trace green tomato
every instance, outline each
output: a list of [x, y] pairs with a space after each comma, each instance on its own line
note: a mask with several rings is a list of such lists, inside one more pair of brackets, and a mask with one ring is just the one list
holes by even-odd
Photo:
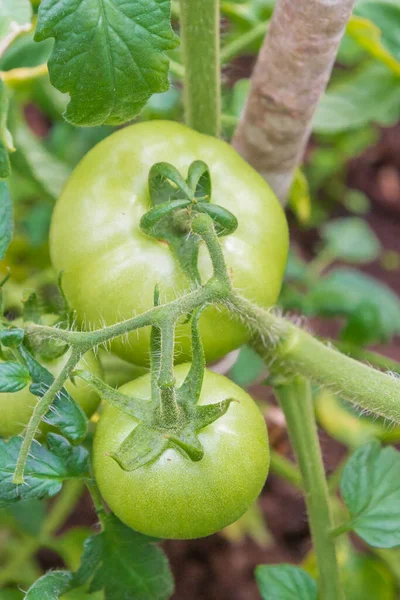
[[[207, 536], [220, 530], [240, 518], [258, 496], [264, 484], [269, 469], [269, 451], [267, 431], [264, 419], [257, 406], [247, 393], [225, 377], [206, 370], [199, 404], [217, 403], [227, 398], [234, 398], [238, 402], [232, 402], [226, 414], [199, 432], [198, 436], [204, 448], [204, 456], [199, 462], [193, 462], [177, 450], [169, 449], [153, 462], [129, 472], [123, 470], [110, 456], [136, 426], [137, 421], [114, 407], [107, 405], [97, 426], [94, 443], [94, 470], [99, 489], [110, 508], [125, 524], [142, 533], [160, 538], [185, 539]], [[141, 398], [150, 398], [150, 376], [146, 375], [123, 386], [120, 391], [128, 395]], [[176, 366], [175, 373], [178, 385], [182, 382], [189, 369], [189, 364]]]
[[[137, 124], [118, 131], [101, 142], [85, 156], [72, 175], [55, 207], [50, 234], [51, 258], [57, 271], [63, 271], [63, 289], [82, 326], [89, 329], [113, 324], [148, 310], [153, 306], [154, 286], [159, 283], [162, 302], [168, 302], [188, 291], [189, 281], [165, 242], [146, 236], [139, 227], [140, 218], [151, 208], [147, 180], [151, 165], [161, 161], [171, 162], [186, 178], [189, 165], [196, 159], [204, 160], [210, 168], [212, 184], [212, 200], [232, 212], [240, 222], [234, 234], [221, 238], [221, 244], [234, 287], [248, 299], [266, 308], [276, 303], [280, 289], [288, 252], [288, 229], [283, 210], [273, 193], [260, 175], [254, 170], [226, 142], [195, 132], [175, 122], [157, 121]], [[248, 335], [245, 327], [225, 309], [209, 306], [200, 317], [200, 329], [208, 362], [213, 361], [246, 342]], [[148, 364], [150, 328], [145, 328], [112, 341], [112, 349], [123, 358], [137, 364]], [[184, 362], [190, 358], [190, 325], [181, 323], [176, 327], [177, 362]], [[204, 282], [212, 275], [211, 261], [204, 245], [200, 249], [199, 270]]]
[[[0, 393], [0, 437], [8, 438], [22, 433], [31, 416], [38, 398], [29, 391], [29, 385], [19, 391], [14, 393]], [[95, 412], [100, 400], [98, 396], [87, 383], [77, 377], [74, 384], [69, 379], [64, 386], [73, 398], [81, 407], [89, 417]], [[87, 352], [78, 364], [78, 368], [85, 369], [101, 377], [102, 371], [100, 365], [92, 352]], [[52, 361], [40, 361], [54, 376], [59, 374], [67, 361], [68, 353]], [[44, 422], [41, 427], [42, 430], [48, 428]]]

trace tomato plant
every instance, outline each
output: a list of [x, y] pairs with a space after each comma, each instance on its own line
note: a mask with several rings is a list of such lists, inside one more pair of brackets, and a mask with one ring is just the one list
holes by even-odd
[[[92, 150], [76, 168], [55, 207], [50, 234], [51, 254], [56, 269], [63, 272], [64, 291], [83, 325], [90, 328], [113, 324], [133, 314], [145, 311], [152, 307], [154, 285], [161, 285], [163, 303], [176, 298], [190, 288], [190, 282], [164, 241], [150, 238], [140, 229], [140, 219], [151, 206], [148, 188], [148, 173], [154, 162], [169, 161], [185, 178], [191, 162], [201, 159], [207, 162], [212, 180], [212, 201], [226, 208], [236, 216], [240, 224], [234, 234], [222, 239], [222, 248], [234, 285], [249, 299], [264, 307], [273, 305], [279, 293], [287, 256], [287, 225], [280, 205], [261, 177], [225, 142], [199, 134], [177, 123], [156, 121], [131, 126], [111, 135]], [[201, 318], [201, 332], [208, 361], [214, 361], [245, 342], [248, 336], [245, 327], [226, 313], [210, 306]], [[138, 364], [145, 364], [148, 360], [149, 335], [147, 329], [112, 342], [113, 350], [125, 359]], [[190, 341], [187, 324], [177, 326], [177, 360], [181, 362], [190, 358]], [[211, 264], [205, 251], [200, 254], [199, 267], [203, 280], [211, 274]]]
[[[395, 33], [400, 11], [394, 0], [358, 0], [335, 0], [247, 0], [219, 2], [212, 0], [62, 0], [0, 0], [0, 597], [29, 600], [58, 599], [151, 600], [251, 597], [257, 583], [262, 599], [309, 600], [394, 600], [400, 589], [397, 549], [400, 545], [400, 454], [391, 444], [399, 438], [400, 363], [369, 348], [373, 344], [387, 344], [400, 333], [400, 302], [392, 286], [399, 263], [396, 235], [381, 234], [380, 226], [394, 225], [386, 216], [376, 227], [377, 206], [368, 214], [375, 199], [393, 211], [397, 203], [397, 163], [388, 156], [399, 145], [390, 128], [399, 117], [400, 48]], [[253, 583], [248, 578], [255, 544], [271, 545], [266, 556], [281, 556], [303, 565], [258, 565]], [[304, 495], [309, 527], [292, 491], [276, 482], [277, 475]], [[319, 336], [321, 320], [334, 318], [333, 339]], [[289, 209], [295, 243], [288, 254], [288, 227], [283, 208]], [[324, 94], [337, 52], [340, 64]], [[314, 318], [318, 336], [312, 334], [304, 318]], [[223, 573], [224, 591], [211, 579]], [[325, 435], [322, 457], [317, 420]], [[387, 269], [383, 283], [370, 274]], [[352, 536], [363, 539], [363, 551], [357, 550]], [[226, 539], [199, 540], [214, 533]], [[275, 477], [264, 486], [269, 469]], [[272, 423], [269, 446], [266, 423]]]
[[[154, 461], [132, 472], [125, 472], [111, 457], [113, 453], [137, 424], [135, 420], [113, 407], [107, 407], [102, 414], [96, 433], [94, 445], [94, 465], [96, 478], [102, 495], [115, 514], [126, 524], [138, 531], [153, 537], [186, 539], [210, 535], [237, 520], [258, 496], [267, 476], [269, 460], [268, 440], [264, 419], [251, 397], [225, 377], [206, 370], [199, 404], [215, 404], [231, 397], [236, 400], [222, 417], [198, 433], [204, 450], [204, 458], [197, 462], [191, 462], [176, 448], [170, 448]], [[124, 385], [120, 391], [128, 395], [143, 398], [150, 397], [150, 376], [146, 375]], [[175, 369], [176, 382], [181, 384], [188, 371], [188, 365], [181, 365]]]

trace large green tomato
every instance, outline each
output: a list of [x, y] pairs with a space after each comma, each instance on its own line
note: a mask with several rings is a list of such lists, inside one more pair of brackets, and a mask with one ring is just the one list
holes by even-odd
[[[264, 307], [269, 307], [276, 302], [280, 289], [288, 252], [288, 230], [283, 210], [265, 181], [225, 142], [193, 131], [178, 123], [158, 121], [136, 124], [116, 132], [101, 142], [85, 156], [72, 175], [55, 207], [50, 234], [51, 258], [57, 271], [63, 271], [63, 287], [70, 304], [76, 311], [82, 326], [90, 329], [112, 324], [147, 310], [153, 306], [154, 286], [159, 283], [162, 302], [178, 298], [189, 287], [188, 280], [165, 242], [146, 236], [139, 227], [140, 217], [151, 208], [147, 180], [151, 165], [161, 161], [172, 163], [186, 178], [189, 165], [196, 159], [204, 160], [210, 168], [212, 184], [212, 201], [231, 211], [239, 219], [239, 226], [233, 234], [220, 239], [234, 287], [247, 298]], [[245, 342], [248, 334], [241, 323], [219, 307], [208, 307], [201, 316], [200, 329], [208, 362], [215, 360]], [[138, 364], [147, 364], [150, 329], [146, 328], [130, 334], [128, 339], [119, 338], [113, 341], [112, 349], [123, 358]], [[190, 326], [181, 323], [177, 328], [177, 360], [182, 363], [190, 358]], [[211, 276], [211, 264], [206, 248], [202, 246], [199, 259], [199, 270], [204, 282]]]
[[[6, 438], [21, 434], [30, 418], [38, 398], [29, 391], [29, 385], [23, 389], [14, 393], [0, 393], [0, 437]], [[75, 384], [68, 380], [65, 385], [66, 389], [89, 417], [94, 413], [100, 401], [99, 397], [88, 384], [81, 379], [75, 378]], [[87, 352], [78, 364], [78, 368], [85, 369], [96, 375], [101, 376], [102, 372], [100, 365], [92, 352]], [[52, 361], [40, 361], [55, 377], [60, 373], [67, 360], [68, 354], [62, 356]]]
[[[97, 426], [94, 443], [94, 464], [95, 476], [104, 499], [117, 517], [127, 525], [142, 533], [160, 538], [187, 539], [207, 536], [234, 522], [245, 512], [258, 496], [264, 484], [269, 469], [269, 450], [266, 426], [258, 407], [247, 393], [225, 377], [206, 370], [199, 404], [217, 403], [228, 398], [234, 398], [226, 414], [199, 432], [198, 436], [204, 448], [204, 456], [199, 462], [193, 462], [177, 450], [169, 449], [153, 462], [130, 472], [124, 471], [110, 456], [138, 423], [131, 417], [109, 405], [105, 409]], [[123, 393], [141, 398], [150, 398], [150, 376], [146, 375], [121, 387]], [[189, 367], [186, 363], [175, 368], [175, 374], [178, 385], [183, 381]]]

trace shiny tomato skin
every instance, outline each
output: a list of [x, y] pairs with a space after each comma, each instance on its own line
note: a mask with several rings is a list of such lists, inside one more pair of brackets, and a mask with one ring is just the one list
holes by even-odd
[[[7, 438], [21, 434], [29, 420], [38, 398], [29, 391], [29, 385], [19, 391], [14, 393], [0, 393], [0, 437]], [[74, 399], [81, 407], [89, 418], [93, 414], [99, 405], [100, 399], [96, 392], [86, 383], [82, 379], [76, 378], [75, 384], [68, 380], [65, 387]], [[101, 376], [102, 372], [100, 365], [92, 352], [87, 352], [78, 364], [78, 368], [84, 369], [88, 370], [96, 375]], [[67, 353], [52, 361], [40, 361], [53, 375], [59, 374], [68, 358]], [[43, 422], [41, 429], [45, 430], [50, 428]]]
[[[82, 326], [91, 329], [115, 323], [152, 308], [154, 288], [158, 283], [162, 301], [170, 301], [188, 290], [188, 281], [166, 243], [145, 235], [139, 228], [140, 217], [151, 208], [147, 180], [152, 164], [162, 161], [170, 162], [186, 177], [189, 165], [196, 159], [204, 160], [210, 168], [212, 183], [212, 201], [230, 210], [239, 219], [239, 226], [233, 234], [220, 239], [234, 287], [247, 298], [264, 307], [269, 307], [276, 302], [280, 289], [288, 252], [288, 229], [283, 210], [273, 193], [260, 175], [254, 170], [225, 142], [196, 132], [178, 123], [165, 121], [155, 121], [132, 125], [116, 132], [101, 142], [86, 155], [74, 171], [55, 207], [50, 234], [51, 257], [56, 270], [63, 271], [63, 288]], [[220, 307], [208, 307], [201, 316], [200, 328], [208, 362], [216, 360], [246, 341], [248, 334], [239, 320]], [[112, 349], [123, 358], [137, 364], [148, 364], [149, 327], [112, 341]], [[189, 324], [178, 324], [176, 362], [190, 360]], [[211, 275], [211, 263], [204, 245], [200, 251], [199, 265], [203, 282]]]
[[[228, 398], [235, 398], [225, 415], [198, 433], [205, 455], [199, 462], [192, 462], [177, 450], [169, 449], [153, 462], [130, 472], [125, 471], [110, 457], [136, 425], [136, 420], [108, 404], [97, 426], [94, 443], [94, 467], [96, 479], [103, 497], [115, 515], [127, 525], [142, 533], [160, 538], [187, 539], [207, 536], [216, 532], [238, 519], [258, 497], [267, 476], [269, 465], [269, 447], [265, 421], [258, 407], [247, 393], [225, 377], [206, 370], [199, 404], [215, 403]], [[150, 394], [150, 377], [146, 375], [122, 386], [121, 391], [134, 397], [148, 398]], [[184, 364], [176, 367], [175, 372], [178, 384], [182, 381], [190, 365]]]

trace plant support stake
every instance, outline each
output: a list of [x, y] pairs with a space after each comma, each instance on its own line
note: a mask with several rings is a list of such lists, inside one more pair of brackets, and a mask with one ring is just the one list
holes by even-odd
[[245, 108], [232, 142], [238, 151], [268, 182], [280, 200], [284, 205], [291, 184], [294, 170], [300, 162], [311, 131], [312, 120], [317, 104], [327, 85], [339, 45], [352, 11], [354, 0], [277, 0], [267, 36], [261, 49], [251, 79], [251, 87]]

